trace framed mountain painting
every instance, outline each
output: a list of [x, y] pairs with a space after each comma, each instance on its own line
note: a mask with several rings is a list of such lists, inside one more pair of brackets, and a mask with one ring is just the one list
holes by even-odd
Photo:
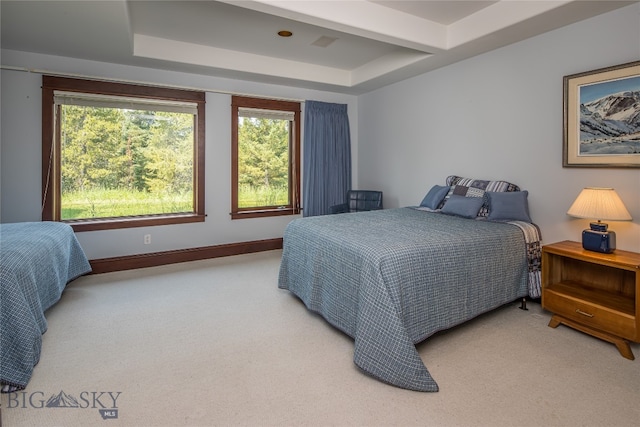
[[629, 63], [582, 73], [564, 76], [564, 132], [563, 167], [621, 167], [640, 168], [640, 61]]

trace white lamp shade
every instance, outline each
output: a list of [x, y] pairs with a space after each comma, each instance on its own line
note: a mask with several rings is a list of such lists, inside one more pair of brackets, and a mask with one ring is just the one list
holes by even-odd
[[613, 188], [597, 188], [592, 187], [583, 189], [569, 209], [567, 214], [574, 217], [601, 220], [610, 220], [623, 221], [632, 220], [632, 217], [619, 196]]

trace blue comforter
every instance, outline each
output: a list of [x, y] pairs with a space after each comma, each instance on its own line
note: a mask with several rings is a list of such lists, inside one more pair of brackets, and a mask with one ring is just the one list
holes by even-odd
[[81, 275], [91, 271], [91, 267], [70, 226], [62, 223], [54, 222], [34, 222], [28, 223], [0, 224], [0, 351], [1, 355], [0, 380], [2, 384], [21, 389], [25, 388], [31, 377], [34, 367], [39, 361], [43, 334], [47, 329], [47, 323], [44, 312], [59, 300], [67, 283]]
[[421, 360], [415, 345], [436, 332], [449, 328], [528, 294], [529, 263], [523, 229], [512, 224], [472, 220], [409, 208], [303, 218], [292, 221], [285, 230], [283, 253], [279, 276], [279, 288], [288, 290], [300, 298], [310, 310], [320, 313], [329, 323], [355, 339], [354, 363], [364, 372], [385, 382], [407, 389], [422, 391], [438, 391], [438, 386]]

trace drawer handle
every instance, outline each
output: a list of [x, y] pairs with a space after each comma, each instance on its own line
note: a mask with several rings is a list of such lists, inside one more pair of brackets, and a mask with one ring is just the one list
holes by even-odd
[[576, 313], [583, 315], [590, 318], [594, 317], [594, 315], [583, 311], [579, 309], [575, 309]]

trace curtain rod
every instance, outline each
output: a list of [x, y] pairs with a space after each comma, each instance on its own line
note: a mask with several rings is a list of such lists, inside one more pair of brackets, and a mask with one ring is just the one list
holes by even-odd
[[290, 101], [304, 103], [304, 100], [291, 98], [276, 97], [229, 91], [225, 91], [217, 89], [171, 85], [124, 79], [118, 79], [85, 75], [81, 74], [62, 72], [52, 71], [40, 69], [32, 69], [24, 67], [4, 65], [0, 65], [0, 69], [5, 70], [63, 77], [95, 80], [119, 83], [133, 84], [163, 88], [170, 88], [195, 91], [206, 92], [221, 94], [249, 97]]

